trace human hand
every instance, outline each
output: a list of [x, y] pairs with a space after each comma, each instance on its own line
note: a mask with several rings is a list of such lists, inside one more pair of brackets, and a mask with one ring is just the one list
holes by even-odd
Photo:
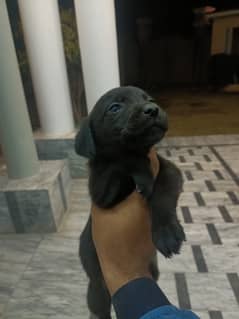
[[[103, 274], [108, 288], [111, 294], [128, 282], [139, 277], [151, 277], [149, 270], [149, 264], [155, 252], [155, 248], [152, 242], [151, 225], [151, 221], [149, 209], [147, 204], [143, 197], [138, 192], [133, 192], [129, 197], [111, 209], [100, 209], [93, 204], [92, 209], [92, 233], [94, 242], [97, 252]], [[154, 148], [149, 152], [152, 173], [156, 177], [159, 170], [159, 162]]]

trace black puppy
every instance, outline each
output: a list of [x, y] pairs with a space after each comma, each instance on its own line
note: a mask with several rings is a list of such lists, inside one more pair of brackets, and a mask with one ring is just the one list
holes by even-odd
[[[155, 182], [150, 169], [150, 163], [147, 155], [151, 147], [162, 139], [167, 129], [167, 117], [165, 113], [146, 92], [134, 87], [120, 87], [112, 90], [105, 94], [97, 103], [87, 119], [83, 123], [80, 131], [76, 137], [76, 153], [89, 158], [89, 190], [92, 201], [100, 207], [109, 208], [121, 201], [133, 191], [137, 189], [147, 200], [152, 213], [152, 238], [157, 249], [167, 258], [179, 252], [182, 243], [185, 239], [184, 231], [177, 218], [176, 213], [177, 200], [182, 189], [182, 177], [180, 171], [175, 165], [159, 156], [160, 170]], [[80, 239], [80, 255], [83, 266], [90, 280], [87, 299], [90, 311], [101, 319], [110, 318], [110, 296], [105, 286], [92, 238], [91, 227], [90, 217]], [[158, 276], [157, 264], [153, 260], [149, 268], [156, 281]]]

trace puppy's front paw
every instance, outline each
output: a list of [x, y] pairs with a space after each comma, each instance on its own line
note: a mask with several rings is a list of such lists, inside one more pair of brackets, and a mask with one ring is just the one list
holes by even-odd
[[160, 228], [156, 231], [153, 231], [152, 236], [153, 242], [156, 247], [166, 258], [170, 258], [174, 254], [179, 254], [183, 241], [186, 241], [186, 237], [182, 226], [178, 222], [176, 223], [158, 227]]

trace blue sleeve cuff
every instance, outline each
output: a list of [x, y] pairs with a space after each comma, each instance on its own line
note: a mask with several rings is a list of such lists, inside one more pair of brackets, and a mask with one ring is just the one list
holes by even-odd
[[190, 311], [186, 310], [181, 310], [173, 306], [162, 306], [162, 307], [155, 309], [149, 312], [140, 318], [141, 319], [200, 319], [197, 315]]
[[[170, 305], [170, 303], [167, 298], [159, 287], [152, 279], [146, 278], [139, 278], [128, 283], [122, 287], [113, 295], [112, 300], [115, 310], [118, 319], [138, 319], [155, 309], [163, 306]], [[152, 318], [150, 317], [144, 317], [147, 318]]]

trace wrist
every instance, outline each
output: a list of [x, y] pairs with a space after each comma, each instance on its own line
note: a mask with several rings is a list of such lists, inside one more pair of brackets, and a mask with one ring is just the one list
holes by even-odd
[[114, 306], [117, 317], [118, 318], [133, 319], [140, 318], [151, 311], [160, 307], [170, 305], [170, 302], [159, 287], [154, 280], [148, 278], [142, 277], [143, 278], [138, 278], [129, 282], [125, 285], [120, 288], [112, 297], [112, 302]]
[[117, 291], [130, 282], [139, 278], [147, 278], [152, 279], [152, 278], [151, 274], [147, 271], [136, 271], [132, 273], [123, 273], [122, 271], [112, 270], [113, 269], [106, 271], [108, 270], [103, 271], [103, 275], [105, 280], [106, 285], [109, 291], [111, 296], [113, 296]]

